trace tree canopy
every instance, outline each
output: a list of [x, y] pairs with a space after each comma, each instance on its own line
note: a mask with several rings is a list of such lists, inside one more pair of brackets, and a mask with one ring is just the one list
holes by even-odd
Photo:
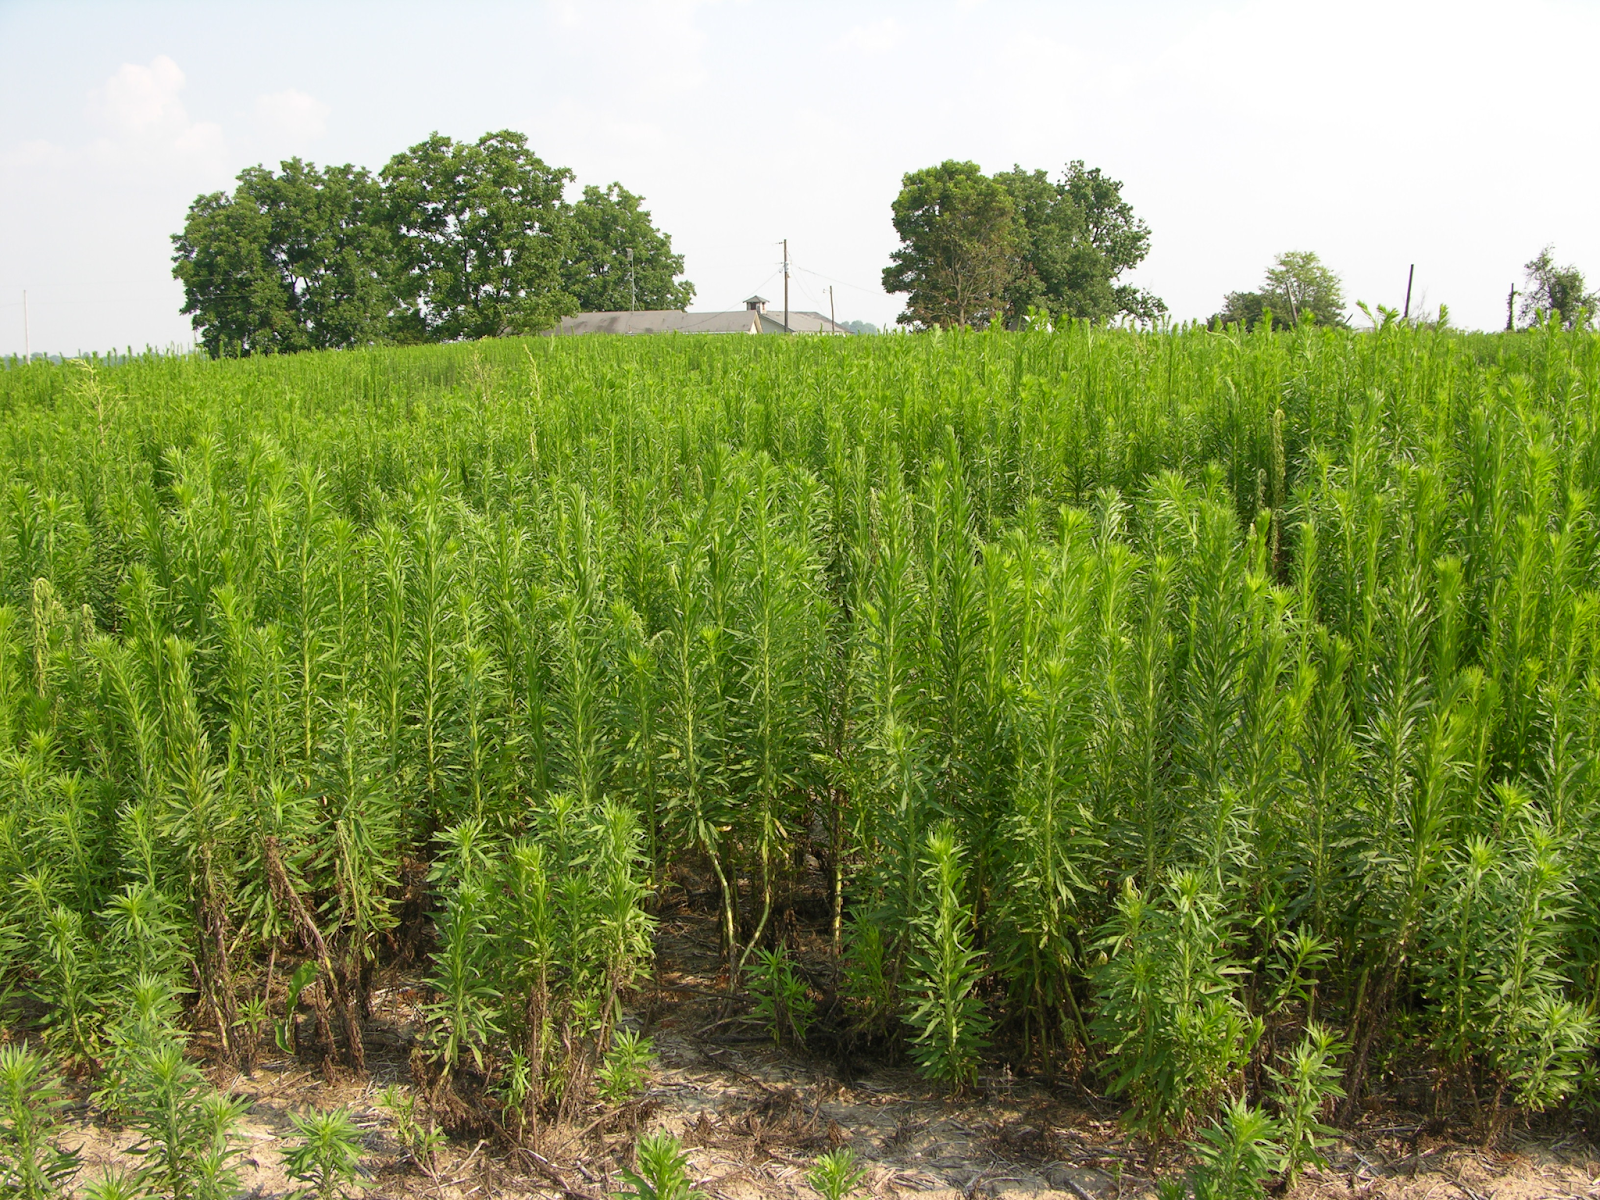
[[390, 244], [380, 186], [366, 170], [349, 166], [318, 168], [297, 158], [282, 163], [281, 175], [255, 166], [242, 171], [234, 194], [214, 193], [196, 199], [183, 232], [175, 237], [175, 276], [186, 285], [185, 313], [192, 314], [203, 345], [213, 356], [318, 349], [384, 340], [392, 306], [385, 276]]
[[1016, 274], [1021, 239], [1012, 198], [1002, 185], [984, 175], [976, 163], [948, 160], [936, 166], [908, 173], [892, 206], [894, 227], [902, 239], [882, 277], [885, 291], [909, 294], [900, 323], [928, 326], [965, 325], [992, 320], [1005, 314], [1005, 290]]
[[1070, 163], [1059, 181], [1052, 181], [1044, 170], [1027, 171], [1020, 167], [989, 177], [975, 163], [950, 161], [906, 174], [891, 211], [900, 242], [883, 274], [884, 289], [909, 296], [900, 323], [931, 326], [986, 324], [998, 320], [1014, 325], [1035, 308], [1055, 319], [1080, 318], [1104, 323], [1122, 317], [1149, 322], [1165, 312], [1165, 305], [1150, 293], [1116, 280], [1148, 254], [1150, 231], [1121, 194], [1121, 184], [1079, 161]]
[[390, 342], [444, 341], [538, 331], [572, 312], [629, 307], [627, 261], [630, 249], [640, 306], [686, 308], [694, 293], [668, 235], [654, 226], [641, 198], [615, 182], [604, 190], [588, 186], [575, 204], [564, 198], [573, 173], [540, 160], [520, 133], [499, 130], [468, 144], [436, 134], [392, 158], [378, 177], [354, 165], [319, 167], [296, 158], [283, 162], [278, 173], [257, 165], [240, 172], [234, 191], [202, 195], [191, 204], [183, 231], [174, 236], [174, 275], [185, 285], [185, 307], [205, 349], [214, 356], [288, 352]]
[[1526, 280], [1520, 311], [1521, 318], [1527, 323], [1553, 314], [1566, 329], [1579, 328], [1589, 323], [1600, 300], [1600, 293], [1587, 292], [1584, 274], [1573, 265], [1561, 266], [1554, 262], [1552, 245], [1546, 245], [1536, 257], [1525, 264]]
[[1212, 316], [1209, 323], [1224, 325], [1241, 324], [1249, 331], [1267, 318], [1273, 328], [1290, 327], [1301, 322], [1314, 322], [1325, 325], [1346, 325], [1348, 320], [1340, 277], [1320, 261], [1319, 255], [1309, 251], [1287, 251], [1276, 256], [1266, 271], [1263, 283], [1258, 290], [1232, 292], [1225, 295], [1223, 309]]
[[475, 144], [459, 143], [437, 134], [389, 160], [382, 173], [397, 253], [397, 291], [403, 305], [403, 320], [416, 340], [444, 341], [532, 332], [551, 326], [577, 306], [561, 288], [561, 269], [567, 232], [563, 188], [574, 176], [565, 168], [550, 167], [528, 149], [525, 136], [509, 131], [485, 134]]
[[563, 288], [575, 299], [581, 311], [601, 311], [685, 309], [695, 296], [694, 284], [678, 278], [684, 271], [684, 257], [673, 253], [670, 235], [655, 229], [649, 212], [641, 207], [642, 198], [615, 182], [604, 189], [591, 185], [584, 188], [582, 197], [572, 208], [573, 232], [562, 270]]
[[1007, 292], [1008, 312], [1022, 316], [1032, 307], [1048, 312], [1052, 319], [1077, 318], [1102, 323], [1123, 316], [1151, 322], [1167, 310], [1163, 302], [1146, 290], [1114, 282], [1124, 272], [1137, 266], [1149, 253], [1150, 229], [1121, 195], [1121, 183], [1107, 178], [1099, 168], [1087, 169], [1081, 160], [1071, 161], [1060, 181], [1051, 181], [1044, 170], [1026, 171], [1018, 166], [994, 177], [1011, 194], [1022, 231], [1022, 256]]

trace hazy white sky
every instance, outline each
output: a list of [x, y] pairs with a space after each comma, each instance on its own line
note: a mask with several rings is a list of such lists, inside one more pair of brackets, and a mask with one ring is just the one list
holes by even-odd
[[1254, 286], [1274, 252], [1310, 248], [1344, 276], [1349, 301], [1401, 304], [1409, 263], [1428, 306], [1446, 301], [1457, 323], [1490, 328], [1503, 324], [1507, 289], [1542, 245], [1600, 275], [1600, 123], [1595, 120], [1600, 4], [1569, 2], [1203, 3], [835, 2], [487, 3], [32, 3], [0, 0], [0, 354], [22, 351], [25, 288], [35, 352], [188, 343], [192, 336], [170, 268], [170, 240], [195, 194], [226, 187], [243, 166], [294, 156], [377, 167], [433, 130], [466, 140], [500, 127], [522, 130], [545, 160], [573, 168], [580, 184], [618, 180], [639, 193], [685, 257], [700, 309], [735, 307], [754, 290], [780, 299], [778, 239], [791, 239], [794, 308], [824, 308], [833, 281], [839, 318], [891, 323], [900, 305], [876, 285], [894, 241], [889, 208], [903, 172], [947, 158], [1057, 170], [1073, 157], [1106, 169], [1154, 231], [1152, 253], [1137, 275], [1182, 318], [1208, 316], [1227, 290]]

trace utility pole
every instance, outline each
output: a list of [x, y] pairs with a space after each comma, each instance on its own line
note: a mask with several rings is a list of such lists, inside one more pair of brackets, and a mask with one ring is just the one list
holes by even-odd
[[25, 353], [24, 358], [25, 363], [31, 362], [31, 352], [29, 328], [29, 321], [26, 290], [24, 289], [22, 294], [23, 298], [24, 334]]
[[784, 318], [783, 325], [785, 333], [790, 332], [789, 327], [789, 261], [787, 251], [787, 238], [782, 241], [783, 251], [784, 304]]
[[830, 284], [828, 289], [830, 302], [830, 317], [831, 333], [837, 333], [836, 313], [834, 299], [834, 286]]
[[1403, 319], [1409, 319], [1409, 311], [1412, 293], [1412, 287], [1414, 276], [1414, 264], [1411, 264], [1408, 273], [1408, 279], [1403, 316]]
[[1505, 331], [1510, 332], [1514, 330], [1514, 303], [1517, 292], [1514, 283], [1508, 293], [1507, 304], [1507, 320]]
[[630, 313], [636, 310], [636, 292], [634, 268], [634, 249], [628, 246], [627, 250], [629, 266], [630, 286]]

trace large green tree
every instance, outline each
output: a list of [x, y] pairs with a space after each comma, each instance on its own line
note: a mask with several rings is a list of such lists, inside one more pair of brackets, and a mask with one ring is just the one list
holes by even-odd
[[408, 340], [450, 340], [533, 332], [549, 327], [577, 307], [561, 287], [566, 215], [562, 191], [573, 174], [566, 168], [549, 166], [528, 148], [526, 136], [509, 130], [485, 134], [474, 143], [458, 142], [438, 134], [393, 157], [383, 169], [396, 252], [398, 294], [404, 308], [400, 326]]
[[234, 196], [222, 191], [199, 196], [190, 206], [183, 232], [174, 236], [174, 276], [184, 284], [185, 300], [182, 312], [188, 314], [202, 344], [212, 357], [276, 352], [305, 348], [292, 312], [292, 297], [283, 276], [271, 259], [271, 219], [254, 204], [236, 202]]
[[257, 165], [240, 172], [234, 192], [202, 195], [190, 207], [183, 232], [174, 236], [174, 274], [185, 286], [185, 306], [202, 343], [213, 356], [320, 349], [378, 342], [388, 339], [391, 299], [384, 272], [389, 256], [379, 183], [364, 170], [347, 164], [322, 169], [296, 158], [282, 163], [278, 174]]
[[1124, 317], [1149, 322], [1166, 312], [1166, 304], [1149, 292], [1130, 284], [1117, 284], [1118, 277], [1144, 260], [1150, 247], [1150, 229], [1121, 195], [1122, 184], [1078, 160], [1069, 163], [1060, 181], [1052, 181], [1044, 170], [1027, 171], [1019, 166], [994, 176], [1010, 195], [1023, 232], [1019, 266], [1005, 292], [1008, 311], [1015, 320], [1034, 308], [1048, 312], [1052, 319], [1077, 318], [1101, 323]]
[[1014, 325], [1035, 309], [1055, 319], [1087, 319], [1101, 324], [1124, 317], [1151, 322], [1166, 311], [1164, 303], [1149, 292], [1116, 280], [1148, 255], [1150, 230], [1121, 195], [1121, 184], [1079, 161], [1071, 162], [1058, 182], [1042, 170], [1028, 171], [1019, 166], [988, 178], [975, 163], [952, 161], [906, 174], [893, 207], [894, 225], [902, 240], [882, 278], [885, 290], [909, 294], [900, 323], [927, 326], [986, 324], [997, 319]]
[[903, 187], [893, 204], [893, 224], [902, 241], [881, 278], [887, 292], [909, 294], [899, 321], [903, 324], [948, 327], [987, 323], [1005, 316], [1007, 287], [1015, 276], [1023, 241], [1011, 196], [1001, 184], [983, 174], [976, 163], [949, 161], [903, 175]]
[[1600, 301], [1600, 294], [1587, 292], [1584, 274], [1574, 265], [1560, 266], [1553, 259], [1553, 245], [1546, 245], [1534, 259], [1525, 264], [1526, 280], [1520, 315], [1525, 322], [1555, 315], [1563, 326], [1570, 329], [1587, 325]]
[[1302, 322], [1313, 322], [1324, 325], [1346, 325], [1348, 320], [1340, 277], [1323, 263], [1315, 252], [1289, 251], [1278, 255], [1267, 269], [1262, 286], [1258, 290], [1233, 292], [1225, 296], [1223, 309], [1209, 319], [1212, 324], [1228, 325], [1238, 323], [1251, 330], [1268, 318], [1274, 328], [1289, 327]]
[[563, 271], [563, 287], [583, 312], [601, 311], [686, 309], [696, 291], [691, 282], [678, 279], [684, 268], [684, 256], [673, 253], [670, 236], [654, 227], [649, 211], [641, 207], [642, 198], [615, 182], [608, 187], [585, 186], [581, 200], [572, 206]]
[[547, 165], [529, 150], [524, 135], [502, 130], [466, 144], [437, 135], [393, 158], [378, 178], [355, 166], [319, 168], [296, 158], [282, 163], [278, 174], [257, 165], [240, 173], [236, 190], [199, 196], [191, 205], [184, 229], [174, 237], [174, 274], [185, 285], [185, 306], [203, 345], [214, 357], [336, 348], [388, 341], [441, 341], [537, 331], [580, 309], [685, 308], [695, 293], [668, 235], [654, 226], [639, 197], [616, 182], [604, 189], [589, 186], [575, 205], [564, 200], [571, 171]]

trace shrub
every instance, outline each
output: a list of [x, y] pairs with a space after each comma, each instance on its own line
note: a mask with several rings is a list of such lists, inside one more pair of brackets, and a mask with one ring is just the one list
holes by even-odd
[[648, 1079], [650, 1065], [654, 1058], [650, 1039], [628, 1029], [622, 1029], [616, 1034], [596, 1074], [599, 1094], [607, 1103], [619, 1103], [631, 1099], [641, 1091]]
[[971, 916], [961, 897], [964, 881], [961, 849], [949, 824], [929, 831], [923, 856], [917, 915], [913, 922], [912, 947], [906, 990], [911, 1009], [904, 1018], [914, 1032], [912, 1054], [924, 1074], [957, 1090], [976, 1079], [978, 1061], [990, 1023], [975, 989], [983, 975], [981, 954], [971, 947]]
[[361, 1131], [352, 1121], [347, 1107], [330, 1111], [314, 1111], [307, 1114], [291, 1113], [290, 1118], [296, 1130], [299, 1145], [292, 1145], [285, 1156], [285, 1169], [290, 1178], [310, 1185], [300, 1193], [320, 1200], [344, 1200], [343, 1186], [353, 1181], [360, 1171]]
[[1265, 1186], [1282, 1159], [1282, 1149], [1274, 1140], [1278, 1128], [1270, 1115], [1238, 1099], [1227, 1105], [1214, 1123], [1200, 1132], [1200, 1141], [1190, 1144], [1197, 1160], [1191, 1174], [1195, 1200], [1258, 1200], [1265, 1195]]
[[1249, 1018], [1234, 989], [1232, 966], [1222, 952], [1227, 944], [1225, 925], [1216, 914], [1218, 902], [1194, 872], [1180, 872], [1163, 888], [1163, 903], [1147, 901], [1130, 880], [1125, 883], [1115, 917], [1103, 933], [1101, 945], [1107, 957], [1097, 976], [1098, 1011], [1093, 1028], [1105, 1052], [1112, 1093], [1128, 1095], [1134, 1104], [1133, 1120], [1152, 1133], [1182, 1132], [1207, 1115], [1236, 1082], [1261, 1031], [1260, 1021]]
[[897, 1012], [897, 995], [891, 976], [884, 930], [879, 923], [865, 916], [853, 913], [844, 934], [843, 975], [840, 988], [852, 1026], [858, 1032], [880, 1033]]
[[782, 947], [775, 951], [758, 950], [757, 965], [749, 986], [755, 997], [755, 1014], [762, 1022], [776, 1045], [781, 1045], [787, 1038], [802, 1046], [815, 1012], [815, 1003], [809, 996], [806, 982], [795, 970], [786, 950]]
[[444, 1134], [435, 1127], [431, 1119], [425, 1123], [417, 1116], [417, 1096], [401, 1092], [397, 1085], [389, 1085], [380, 1096], [380, 1102], [394, 1117], [396, 1138], [411, 1160], [425, 1173], [431, 1175], [434, 1171], [437, 1152], [445, 1140]]
[[0, 1196], [15, 1197], [19, 1200], [45, 1200], [63, 1194], [80, 1167], [77, 1153], [59, 1149], [52, 1141], [60, 1132], [60, 1111], [64, 1103], [58, 1082], [47, 1074], [45, 1058], [25, 1046], [0, 1046]]
[[806, 1174], [806, 1181], [827, 1200], [843, 1200], [861, 1187], [866, 1178], [866, 1170], [860, 1166], [853, 1151], [847, 1147], [840, 1147], [820, 1156]]
[[628, 1188], [614, 1194], [617, 1200], [706, 1200], [706, 1194], [693, 1186], [687, 1169], [688, 1157], [677, 1138], [664, 1130], [639, 1138], [635, 1148], [637, 1170], [624, 1168], [622, 1174]]
[[179, 1045], [169, 1041], [133, 1059], [125, 1099], [127, 1121], [141, 1136], [130, 1151], [146, 1160], [138, 1179], [173, 1200], [225, 1200], [237, 1191], [235, 1128], [250, 1106], [247, 1100], [225, 1096], [209, 1085], [197, 1067], [185, 1059]]
[[1331, 1101], [1345, 1095], [1339, 1084], [1340, 1072], [1333, 1060], [1347, 1049], [1327, 1028], [1312, 1022], [1307, 1028], [1305, 1037], [1282, 1068], [1268, 1068], [1274, 1084], [1274, 1099], [1279, 1109], [1279, 1134], [1282, 1144], [1282, 1159], [1278, 1168], [1287, 1184], [1292, 1185], [1299, 1170], [1306, 1164], [1327, 1166], [1321, 1150], [1331, 1143], [1335, 1130], [1322, 1123], [1321, 1116]]
[[140, 1181], [138, 1173], [117, 1169], [108, 1169], [101, 1177], [85, 1185], [83, 1194], [86, 1200], [145, 1200], [152, 1195]]

